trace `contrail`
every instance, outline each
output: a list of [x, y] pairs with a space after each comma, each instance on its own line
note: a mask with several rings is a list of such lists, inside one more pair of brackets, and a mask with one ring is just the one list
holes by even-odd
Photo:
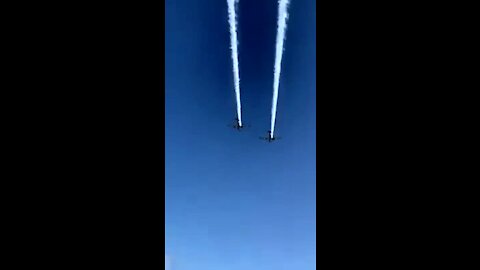
[[278, 0], [278, 14], [277, 27], [276, 48], [276, 52], [274, 70], [274, 84], [272, 105], [271, 120], [271, 136], [273, 137], [275, 125], [276, 111], [277, 110], [278, 92], [280, 75], [284, 41], [285, 37], [286, 26], [287, 16], [288, 18], [287, 9], [288, 0]]
[[236, 96], [238, 121], [240, 126], [242, 125], [241, 111], [240, 90], [240, 86], [238, 57], [237, 44], [238, 46], [236, 27], [235, 1], [237, 4], [239, 0], [227, 0], [229, 17], [230, 33], [230, 38], [232, 54], [233, 66], [234, 80]]

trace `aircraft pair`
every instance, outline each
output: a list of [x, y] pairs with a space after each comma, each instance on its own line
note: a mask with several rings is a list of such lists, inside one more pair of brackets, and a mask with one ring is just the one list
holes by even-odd
[[[264, 140], [270, 143], [276, 140], [281, 139], [281, 137], [277, 137], [273, 136], [272, 135], [271, 131], [269, 129], [267, 137], [259, 137], [259, 139]], [[235, 119], [236, 123], [232, 125], [227, 125], [231, 127], [240, 131], [246, 127], [250, 127], [250, 125], [245, 126], [245, 125], [240, 124], [238, 117], [236, 118]]]

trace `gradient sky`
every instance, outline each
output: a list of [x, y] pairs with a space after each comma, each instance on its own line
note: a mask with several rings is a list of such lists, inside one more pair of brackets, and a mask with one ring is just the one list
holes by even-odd
[[273, 71], [277, 25], [277, 0], [240, 0], [237, 10], [242, 117], [245, 124], [252, 124], [250, 129], [239, 132], [226, 126], [234, 123], [236, 109], [226, 0], [166, 0], [165, 58], [166, 88], [166, 120], [165, 133], [166, 161], [165, 248], [172, 270], [280, 270], [287, 269], [298, 270], [315, 269], [316, 229], [315, 101], [315, 0], [291, 0], [282, 67], [275, 134], [283, 139], [269, 144], [257, 138], [266, 135], [269, 128], [273, 86]]

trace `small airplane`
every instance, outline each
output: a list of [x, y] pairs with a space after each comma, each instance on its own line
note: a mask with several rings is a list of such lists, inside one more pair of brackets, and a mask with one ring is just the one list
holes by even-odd
[[239, 119], [237, 118], [239, 117], [235, 118], [236, 123], [232, 125], [228, 125], [226, 126], [232, 127], [238, 130], [239, 131], [245, 127], [250, 127], [250, 125], [244, 126], [246, 125], [241, 125]]
[[281, 139], [281, 137], [276, 137], [272, 136], [271, 131], [268, 131], [268, 136], [266, 137], [259, 137], [259, 139], [264, 140], [265, 140], [270, 143], [270, 142], [274, 141], [278, 139]]

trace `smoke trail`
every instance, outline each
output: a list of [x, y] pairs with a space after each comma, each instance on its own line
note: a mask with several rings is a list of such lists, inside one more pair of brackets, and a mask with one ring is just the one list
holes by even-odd
[[229, 19], [230, 31], [230, 38], [232, 54], [233, 66], [234, 80], [236, 96], [237, 108], [237, 113], [239, 125], [242, 125], [241, 111], [240, 90], [240, 86], [238, 57], [237, 44], [238, 46], [236, 27], [235, 3], [236, 2], [238, 3], [239, 0], [227, 0], [228, 8]]
[[278, 13], [277, 27], [276, 48], [276, 52], [274, 70], [274, 87], [272, 104], [271, 121], [271, 136], [273, 137], [275, 125], [276, 111], [277, 110], [278, 92], [280, 75], [284, 41], [285, 37], [286, 26], [287, 16], [288, 18], [287, 9], [288, 0], [279, 0]]

